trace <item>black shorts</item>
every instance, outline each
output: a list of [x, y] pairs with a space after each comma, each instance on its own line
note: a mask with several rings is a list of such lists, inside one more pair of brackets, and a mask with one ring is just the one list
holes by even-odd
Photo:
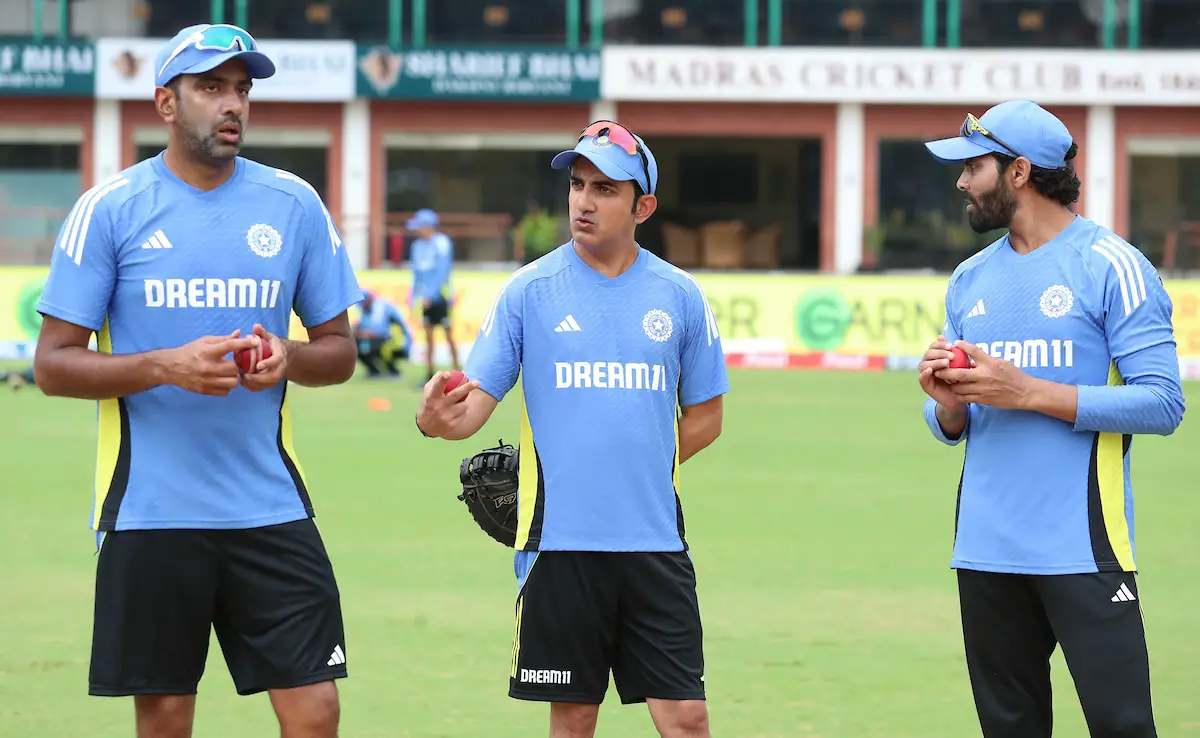
[[448, 322], [449, 314], [449, 305], [447, 300], [442, 297], [431, 299], [429, 306], [424, 308], [423, 315], [424, 324], [428, 326], [440, 325], [444, 325]]
[[509, 693], [514, 699], [601, 704], [608, 689], [610, 670], [622, 704], [643, 702], [648, 698], [676, 700], [701, 700], [705, 699], [702, 633], [693, 564], [687, 553], [616, 553], [551, 551], [538, 553], [518, 596]]
[[89, 694], [101, 696], [123, 696], [139, 694], [195, 694], [205, 667], [211, 633], [214, 629], [238, 694], [246, 695], [272, 689], [297, 687], [347, 676], [346, 653], [339, 593], [330, 561], [313, 519], [242, 530], [144, 530], [107, 532], [98, 557]]
[[1152, 708], [1147, 647], [1135, 574], [1124, 572], [1060, 575], [994, 574], [960, 569], [958, 573], [961, 613], [968, 670], [984, 738], [1050, 738], [1052, 723], [1050, 658], [1057, 645], [1061, 646], [1091, 735], [1130, 738], [1153, 738], [1156, 734]]

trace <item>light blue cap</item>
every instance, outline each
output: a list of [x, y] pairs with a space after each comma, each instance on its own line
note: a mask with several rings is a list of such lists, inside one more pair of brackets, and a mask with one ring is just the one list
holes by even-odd
[[426, 208], [417, 211], [412, 218], [407, 221], [406, 225], [408, 229], [413, 230], [423, 227], [437, 227], [440, 221], [436, 211]]
[[1004, 142], [1011, 150], [977, 130], [970, 130], [968, 135], [927, 142], [925, 146], [934, 158], [947, 163], [959, 162], [990, 153], [997, 153], [1009, 156], [1023, 156], [1036, 166], [1047, 169], [1055, 169], [1065, 166], [1067, 153], [1072, 144], [1072, 136], [1063, 121], [1032, 101], [1008, 101], [992, 107], [979, 118], [979, 124], [997, 139]]
[[658, 178], [658, 171], [656, 159], [641, 137], [633, 134], [646, 156], [646, 163], [644, 167], [641, 155], [628, 153], [620, 146], [607, 142], [603, 139], [597, 144], [597, 137], [586, 137], [577, 143], [574, 149], [561, 152], [554, 157], [551, 163], [551, 168], [559, 170], [570, 167], [576, 159], [582, 156], [592, 162], [604, 175], [615, 181], [635, 181], [639, 183], [646, 194], [655, 194]]
[[[275, 74], [276, 68], [270, 58], [257, 49], [257, 44], [245, 30], [229, 24], [198, 24], [181, 29], [160, 51], [155, 60], [155, 85], [164, 86], [177, 76], [184, 74], [200, 74], [209, 71], [234, 58], [240, 58], [246, 63], [250, 76], [256, 79], [269, 78]], [[239, 37], [231, 48], [198, 48], [206, 45], [206, 32], [211, 29], [227, 29], [238, 35], [243, 35], [251, 41], [249, 49]]]

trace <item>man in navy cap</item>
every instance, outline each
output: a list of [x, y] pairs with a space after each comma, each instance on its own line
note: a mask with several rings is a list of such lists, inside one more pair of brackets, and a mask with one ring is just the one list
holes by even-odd
[[568, 198], [572, 240], [514, 273], [486, 315], [465, 368], [470, 381], [444, 395], [445, 373], [427, 384], [417, 419], [418, 428], [430, 436], [461, 440], [477, 432], [521, 375], [523, 395], [515, 565], [517, 580], [516, 621], [509, 689], [511, 698], [550, 702], [550, 734], [556, 738], [590, 738], [612, 674], [622, 703], [646, 703], [661, 736], [705, 738], [709, 733], [705, 700], [702, 632], [694, 569], [688, 552], [678, 487], [680, 465], [713, 442], [722, 430], [723, 396], [730, 389], [715, 317], [694, 277], [639, 247], [634, 231], [656, 211], [657, 164], [643, 140], [613, 121], [598, 121], [584, 130], [575, 147], [554, 157], [552, 167], [570, 170]]
[[[44, 315], [35, 363], [36, 382], [46, 394], [99, 401], [99, 443], [92, 525], [99, 547], [89, 692], [97, 696], [134, 696], [138, 736], [191, 736], [196, 694], [214, 628], [238, 693], [269, 692], [284, 736], [335, 736], [340, 715], [335, 679], [346, 677], [347, 660], [338, 587], [314, 517], [308, 484], [293, 447], [288, 385], [322, 386], [344, 382], [354, 373], [357, 352], [346, 310], [362, 296], [340, 237], [319, 195], [301, 178], [239, 157], [253, 81], [274, 75], [274, 65], [245, 30], [224, 24], [186, 27], [165, 45], [155, 63], [155, 107], [170, 132], [167, 149], [85, 192], [62, 227], [38, 310]], [[232, 355], [268, 343], [273, 355], [242, 371]], [[307, 329], [308, 342], [285, 340], [293, 307]], [[96, 333], [99, 352], [88, 351], [90, 334]]]
[[[1078, 150], [1062, 121], [1031, 101], [1012, 101], [993, 106], [981, 119], [969, 114], [957, 137], [926, 143], [934, 158], [963, 166], [956, 186], [965, 194], [968, 220], [978, 233], [1006, 227], [1008, 233], [958, 266], [948, 282], [944, 334], [932, 343], [919, 365], [919, 384], [928, 395], [924, 417], [933, 435], [948, 446], [967, 441], [958, 497], [952, 566], [957, 572], [966, 658], [979, 719], [985, 738], [1049, 738], [1053, 725], [1049, 657], [1061, 645], [1092, 736], [1143, 738], [1155, 737], [1147, 650], [1136, 577], [1130, 448], [1134, 434], [1171, 434], [1183, 419], [1184, 407], [1172, 322], [1172, 304], [1157, 272], [1142, 253], [1112, 231], [1071, 211], [1081, 185], [1070, 164]], [[949, 368], [954, 346], [965, 352], [973, 367]]]

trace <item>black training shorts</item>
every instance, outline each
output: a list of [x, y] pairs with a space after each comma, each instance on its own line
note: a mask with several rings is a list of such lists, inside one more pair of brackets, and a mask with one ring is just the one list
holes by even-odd
[[688, 553], [547, 552], [538, 553], [518, 596], [509, 696], [533, 701], [601, 703], [608, 688], [610, 670], [622, 703], [644, 702], [648, 698], [676, 700], [701, 700], [705, 699], [702, 630], [697, 597], [695, 572]]
[[424, 309], [423, 314], [423, 321], [426, 326], [444, 325], [448, 323], [449, 313], [449, 305], [447, 300], [443, 297], [438, 297], [431, 300], [429, 306]]
[[139, 530], [106, 533], [98, 558], [89, 694], [103, 696], [146, 694], [195, 694], [203, 672], [213, 628], [239, 695], [302, 686], [347, 676], [345, 644], [339, 594], [332, 567], [313, 519], [244, 530]]

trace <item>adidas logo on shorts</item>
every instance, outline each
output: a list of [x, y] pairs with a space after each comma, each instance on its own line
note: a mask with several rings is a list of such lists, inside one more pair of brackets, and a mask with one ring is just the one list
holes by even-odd
[[328, 660], [327, 665], [331, 667], [346, 664], [346, 658], [340, 644], [334, 649], [329, 660]]

